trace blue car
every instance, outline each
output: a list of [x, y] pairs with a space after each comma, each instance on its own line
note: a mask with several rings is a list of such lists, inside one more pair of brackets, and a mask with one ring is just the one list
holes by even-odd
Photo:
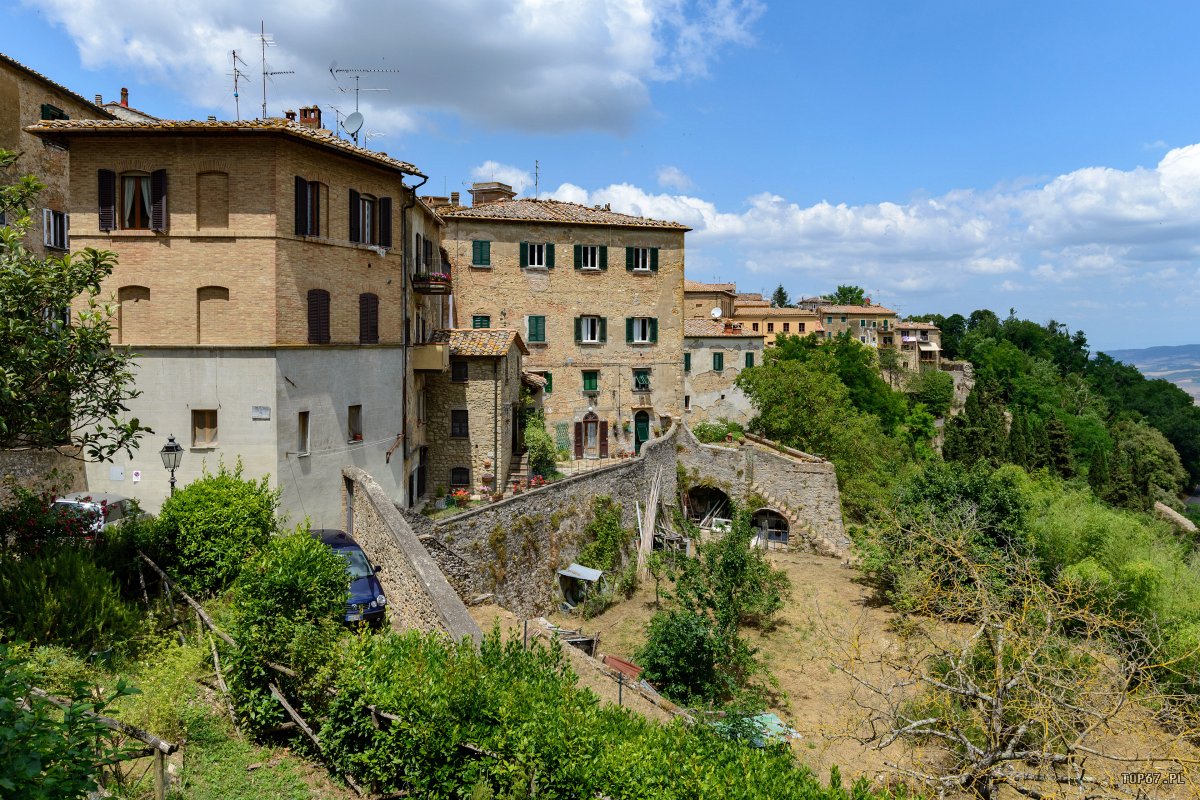
[[346, 560], [346, 567], [349, 580], [349, 597], [344, 620], [348, 625], [357, 625], [364, 622], [373, 627], [385, 622], [387, 601], [377, 576], [378, 568], [371, 565], [365, 554], [353, 539], [343, 531], [332, 529], [320, 529], [312, 531], [314, 535]]

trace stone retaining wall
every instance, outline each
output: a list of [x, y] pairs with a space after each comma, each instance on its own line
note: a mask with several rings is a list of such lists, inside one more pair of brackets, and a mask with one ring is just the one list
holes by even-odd
[[441, 631], [456, 639], [470, 637], [479, 642], [481, 633], [460, 598], [393, 503], [370, 475], [355, 466], [342, 469], [343, 483], [343, 507], [346, 531], [353, 536], [372, 562], [380, 568], [379, 578], [389, 602], [392, 625], [397, 631], [413, 628], [425, 631]]
[[87, 490], [84, 463], [71, 455], [78, 455], [78, 449], [65, 447], [60, 449], [43, 449], [27, 448], [7, 450], [0, 450], [0, 504], [7, 503], [12, 496], [11, 487], [16, 486], [35, 490], [52, 485], [61, 493]]

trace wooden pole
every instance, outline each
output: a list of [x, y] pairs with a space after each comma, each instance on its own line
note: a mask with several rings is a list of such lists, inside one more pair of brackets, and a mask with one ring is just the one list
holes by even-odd
[[[268, 683], [268, 687], [273, 697], [277, 700], [300, 729], [307, 735], [317, 748], [318, 752], [323, 752], [317, 735], [289, 703], [274, 683]], [[365, 796], [365, 792], [353, 779], [348, 773], [342, 775], [359, 796]]]
[[144, 574], [140, 560], [137, 561], [139, 583], [147, 610], [148, 612], [150, 609], [150, 603], [147, 589], [144, 577]]
[[237, 738], [241, 740], [241, 734], [228, 686], [223, 676], [223, 671], [220, 662], [219, 657], [214, 638], [209, 634], [208, 639], [210, 645], [218, 686], [226, 703]]
[[153, 770], [154, 770], [155, 794], [155, 800], [165, 800], [166, 788], [165, 754], [160, 750], [155, 750]]

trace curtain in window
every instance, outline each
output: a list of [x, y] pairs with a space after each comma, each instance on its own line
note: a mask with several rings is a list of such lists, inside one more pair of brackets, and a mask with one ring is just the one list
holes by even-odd
[[149, 176], [123, 176], [123, 204], [124, 228], [134, 228], [134, 219], [133, 211], [135, 200], [138, 204], [140, 213], [138, 217], [144, 224], [138, 227], [148, 227], [151, 212], [150, 205], [150, 184], [151, 180]]

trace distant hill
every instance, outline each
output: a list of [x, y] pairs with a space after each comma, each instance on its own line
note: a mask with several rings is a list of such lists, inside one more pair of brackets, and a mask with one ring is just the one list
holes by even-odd
[[1200, 344], [1174, 346], [1159, 346], [1141, 349], [1111, 350], [1105, 352], [1115, 359], [1136, 366], [1147, 378], [1161, 378], [1171, 381], [1185, 390], [1200, 404]]

